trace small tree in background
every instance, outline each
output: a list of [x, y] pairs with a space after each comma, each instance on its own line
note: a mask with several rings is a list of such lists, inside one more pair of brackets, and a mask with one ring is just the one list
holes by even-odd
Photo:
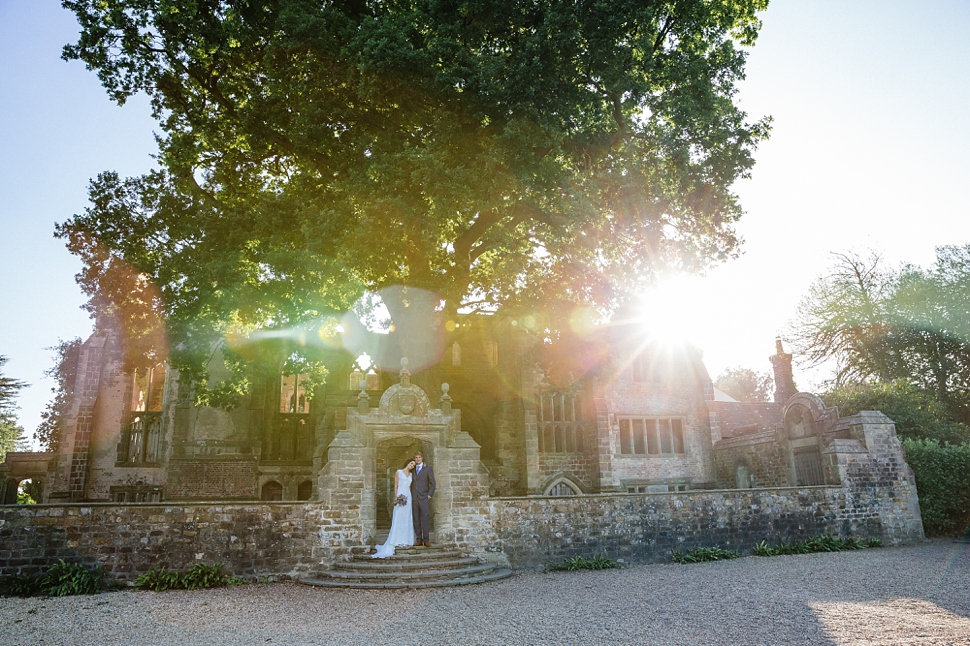
[[70, 341], [60, 341], [58, 345], [50, 349], [55, 351], [55, 362], [53, 367], [44, 373], [48, 376], [54, 378], [57, 383], [51, 390], [54, 395], [41, 415], [42, 419], [34, 435], [43, 451], [56, 452], [60, 434], [60, 429], [67, 414], [74, 388], [77, 371], [79, 354], [82, 342], [80, 338], [76, 338]]
[[4, 460], [7, 452], [19, 448], [23, 448], [22, 443], [24, 439], [23, 429], [18, 422], [16, 412], [18, 408], [14, 402], [16, 396], [27, 384], [2, 374], [2, 368], [8, 361], [7, 357], [0, 355], [0, 461]]
[[734, 367], [725, 370], [718, 376], [714, 383], [721, 390], [740, 402], [770, 402], [774, 384], [771, 374], [766, 371], [758, 372], [748, 368]]

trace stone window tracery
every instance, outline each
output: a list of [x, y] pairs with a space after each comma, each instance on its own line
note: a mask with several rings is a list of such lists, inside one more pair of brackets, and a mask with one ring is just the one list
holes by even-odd
[[373, 368], [372, 360], [367, 353], [363, 353], [357, 358], [352, 366], [352, 370], [349, 379], [348, 390], [359, 390], [361, 386], [361, 382], [365, 382], [365, 389], [371, 391], [380, 389], [380, 377]]
[[575, 496], [579, 493], [572, 485], [562, 478], [556, 482], [547, 490], [546, 494], [547, 496], [556, 497]]
[[683, 420], [679, 418], [623, 417], [619, 418], [620, 441], [620, 455], [639, 455], [656, 456], [685, 454], [686, 450], [684, 438]]
[[539, 451], [547, 453], [571, 453], [584, 451], [583, 401], [577, 396], [557, 392], [540, 394], [538, 398], [537, 414]]
[[164, 364], [158, 364], [149, 368], [136, 371], [132, 376], [127, 420], [118, 449], [118, 462], [126, 464], [151, 464], [159, 462], [161, 458], [162, 420], [162, 411], [166, 374], [166, 370]]
[[262, 461], [303, 461], [310, 460], [314, 449], [310, 423], [310, 380], [308, 375], [297, 372], [288, 373], [284, 370], [280, 376], [280, 384], [276, 426], [273, 432], [269, 433], [264, 442], [262, 457]]

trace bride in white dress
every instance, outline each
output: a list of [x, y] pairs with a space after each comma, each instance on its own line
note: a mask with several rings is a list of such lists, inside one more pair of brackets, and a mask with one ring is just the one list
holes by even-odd
[[396, 546], [412, 546], [414, 542], [414, 530], [412, 518], [411, 491], [412, 473], [416, 463], [410, 459], [403, 469], [398, 470], [395, 475], [395, 503], [393, 509], [391, 528], [385, 544], [377, 546], [377, 551], [371, 558], [386, 558], [394, 555]]

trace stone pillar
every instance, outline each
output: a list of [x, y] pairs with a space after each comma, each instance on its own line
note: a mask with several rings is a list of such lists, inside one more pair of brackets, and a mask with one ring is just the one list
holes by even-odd
[[614, 492], [620, 490], [620, 484], [613, 469], [613, 459], [614, 453], [611, 417], [606, 400], [602, 397], [594, 397], [594, 404], [596, 412], [597, 442], [596, 446], [599, 476], [599, 492]]
[[50, 500], [55, 501], [76, 501], [84, 499], [91, 437], [95, 422], [95, 414], [104, 366], [107, 338], [102, 334], [91, 337], [83, 344], [78, 361], [74, 399], [59, 443], [56, 468], [50, 483]]
[[784, 352], [781, 339], [776, 339], [776, 354], [769, 358], [773, 367], [775, 387], [774, 398], [774, 403], [785, 404], [797, 392], [793, 381], [792, 362], [792, 354]]

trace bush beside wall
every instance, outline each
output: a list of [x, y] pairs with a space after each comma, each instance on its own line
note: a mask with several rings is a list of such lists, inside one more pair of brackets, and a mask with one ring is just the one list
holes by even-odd
[[929, 536], [943, 536], [964, 533], [970, 524], [970, 443], [954, 445], [941, 443], [934, 439], [905, 439], [903, 443], [906, 453], [906, 460], [914, 472], [925, 531]]

